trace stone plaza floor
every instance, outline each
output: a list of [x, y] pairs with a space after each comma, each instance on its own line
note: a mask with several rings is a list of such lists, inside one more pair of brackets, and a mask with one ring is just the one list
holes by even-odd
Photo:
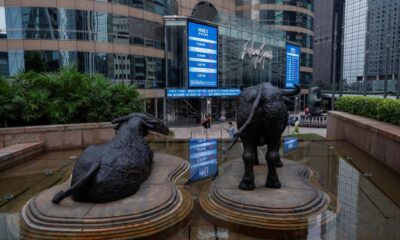
[[[211, 125], [211, 129], [207, 130], [201, 126], [183, 127], [176, 127], [170, 128], [175, 134], [175, 139], [184, 139], [204, 137], [209, 138], [229, 139], [229, 135], [226, 130], [228, 127], [228, 123], [215, 123]], [[313, 128], [299, 127], [300, 134], [307, 134], [311, 133], [319, 135], [326, 138], [326, 128]], [[294, 127], [289, 127], [291, 128], [286, 128], [283, 134], [285, 136], [294, 134]], [[236, 128], [236, 124], [234, 121], [234, 125]]]

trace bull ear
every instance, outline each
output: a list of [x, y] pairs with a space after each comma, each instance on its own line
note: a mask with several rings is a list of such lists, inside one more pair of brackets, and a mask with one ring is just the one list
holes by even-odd
[[142, 118], [142, 122], [147, 128], [151, 130], [155, 128], [158, 123], [159, 125], [159, 122], [155, 117], [150, 114], [146, 113], [141, 113], [140, 116]]
[[124, 122], [131, 118], [133, 115], [134, 114], [129, 114], [131, 115], [126, 115], [115, 119], [110, 122], [113, 124], [115, 124]]

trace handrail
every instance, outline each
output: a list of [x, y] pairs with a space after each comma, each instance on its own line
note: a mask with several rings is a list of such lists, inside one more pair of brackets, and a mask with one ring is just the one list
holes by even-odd
[[193, 133], [200, 133], [202, 136], [205, 132], [205, 138], [209, 138], [210, 132], [219, 132], [219, 139], [222, 139], [223, 131], [222, 133], [222, 128], [215, 128], [211, 129], [207, 129], [197, 130], [192, 130], [190, 133], [190, 138], [193, 138]]

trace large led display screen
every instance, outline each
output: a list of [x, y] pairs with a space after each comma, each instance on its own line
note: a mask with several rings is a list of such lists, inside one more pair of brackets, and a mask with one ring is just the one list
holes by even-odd
[[222, 97], [235, 96], [239, 96], [241, 92], [240, 89], [168, 89], [166, 92], [167, 97], [175, 98], [182, 97]]
[[299, 85], [300, 62], [300, 47], [293, 45], [288, 44], [286, 47], [286, 71], [285, 88], [295, 88], [294, 84], [295, 85]]
[[218, 31], [217, 27], [192, 22], [188, 22], [188, 75], [189, 87], [217, 87], [218, 83]]

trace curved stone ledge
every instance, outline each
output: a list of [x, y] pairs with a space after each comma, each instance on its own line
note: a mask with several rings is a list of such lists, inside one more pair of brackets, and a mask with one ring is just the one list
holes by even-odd
[[[205, 217], [217, 225], [224, 226], [235, 232], [252, 236], [275, 239], [291, 239], [306, 238], [310, 233], [324, 231], [324, 226], [335, 218], [338, 208], [334, 197], [322, 191], [318, 183], [318, 176], [309, 168], [290, 160], [283, 160], [284, 167], [278, 170], [282, 184], [282, 189], [271, 189], [265, 187], [267, 165], [254, 166], [256, 191], [242, 191], [237, 188], [242, 176], [243, 168], [242, 160], [236, 159], [223, 165], [223, 174], [216, 179], [216, 181], [206, 186], [200, 194], [200, 204]], [[313, 228], [321, 228], [315, 232]]]
[[369, 118], [359, 116], [343, 112], [333, 111], [329, 111], [327, 118], [327, 138], [338, 140], [344, 140], [356, 146], [386, 165], [398, 173], [400, 173], [400, 126], [398, 126]]
[[20, 214], [21, 224], [21, 234], [24, 239], [58, 239], [63, 238], [74, 239], [79, 238], [102, 239], [157, 239], [164, 238], [173, 233], [186, 224], [190, 217], [193, 206], [193, 201], [191, 195], [183, 189], [183, 183], [187, 181], [189, 174], [189, 166], [187, 162], [177, 157], [165, 154], [155, 154], [152, 173], [148, 179], [142, 185], [137, 193], [130, 197], [109, 203], [99, 204], [75, 202], [70, 197], [65, 199], [58, 204], [53, 204], [51, 200], [56, 192], [67, 187], [70, 182], [50, 188], [31, 199], [22, 209]]

